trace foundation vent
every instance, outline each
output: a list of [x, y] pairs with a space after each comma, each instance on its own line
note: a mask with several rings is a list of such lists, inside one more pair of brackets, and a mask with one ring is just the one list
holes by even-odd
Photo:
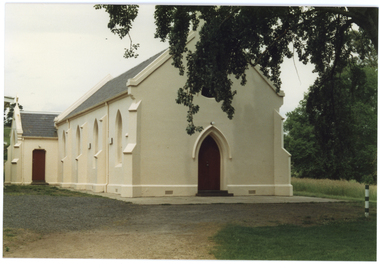
[[172, 195], [173, 194], [173, 190], [167, 190], [166, 192], [165, 190], [165, 195]]
[[256, 190], [248, 190], [248, 194], [256, 194]]

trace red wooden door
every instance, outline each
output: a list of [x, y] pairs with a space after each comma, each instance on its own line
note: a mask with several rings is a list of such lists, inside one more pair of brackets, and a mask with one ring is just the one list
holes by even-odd
[[33, 152], [33, 156], [32, 175], [32, 181], [35, 182], [45, 182], [45, 150], [34, 150]]
[[215, 141], [211, 136], [208, 136], [203, 142], [200, 148], [199, 154], [198, 167], [198, 190], [220, 190], [220, 154], [218, 146]]

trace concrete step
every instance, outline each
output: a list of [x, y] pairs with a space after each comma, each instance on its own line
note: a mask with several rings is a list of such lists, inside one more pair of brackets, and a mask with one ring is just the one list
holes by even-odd
[[233, 194], [228, 192], [227, 190], [199, 190], [196, 196], [227, 196], [233, 196]]

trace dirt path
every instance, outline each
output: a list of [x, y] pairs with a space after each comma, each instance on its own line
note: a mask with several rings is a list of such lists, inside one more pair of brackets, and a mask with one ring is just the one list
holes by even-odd
[[215, 259], [209, 253], [214, 244], [208, 238], [214, 234], [217, 228], [209, 224], [200, 226], [194, 232], [184, 233], [162, 233], [146, 232], [142, 233], [138, 232], [123, 232], [111, 230], [103, 231], [90, 231], [78, 232], [56, 233], [44, 235], [42, 239], [11, 248], [10, 252], [5, 252], [3, 257], [30, 258], [82, 258], [119, 259]]
[[[154, 206], [128, 205], [122, 204], [125, 211], [112, 216], [112, 207], [101, 205], [101, 199], [99, 206], [94, 208], [106, 207], [109, 221], [81, 230], [48, 231], [49, 226], [58, 226], [60, 221], [55, 215], [49, 215], [55, 219], [50, 223], [49, 218], [45, 219], [45, 231], [15, 228], [17, 224], [5, 220], [4, 229], [10, 232], [19, 232], [14, 236], [4, 235], [4, 246], [9, 248], [8, 252], [4, 251], [4, 258], [86, 258], [129, 259], [214, 259], [210, 252], [215, 245], [210, 237], [226, 224], [238, 224], [250, 226], [263, 226], [283, 224], [292, 224], [303, 225], [320, 224], [331, 221], [342, 220], [350, 220], [362, 216], [364, 212], [361, 206], [344, 203], [279, 204], [225, 204], [203, 205], [166, 205]], [[83, 222], [90, 220], [96, 221], [96, 217], [91, 219], [82, 217], [89, 217], [76, 212], [75, 207], [69, 214]], [[14, 215], [25, 215], [26, 212]], [[115, 201], [115, 207], [119, 204]]]

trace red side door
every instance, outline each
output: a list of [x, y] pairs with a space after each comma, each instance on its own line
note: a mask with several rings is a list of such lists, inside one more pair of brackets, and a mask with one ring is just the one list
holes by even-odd
[[32, 181], [35, 182], [45, 182], [45, 154], [46, 154], [45, 150], [34, 150], [33, 152], [33, 156], [32, 175]]
[[220, 152], [218, 146], [215, 141], [211, 136], [207, 136], [200, 147], [198, 165], [198, 190], [220, 190]]

